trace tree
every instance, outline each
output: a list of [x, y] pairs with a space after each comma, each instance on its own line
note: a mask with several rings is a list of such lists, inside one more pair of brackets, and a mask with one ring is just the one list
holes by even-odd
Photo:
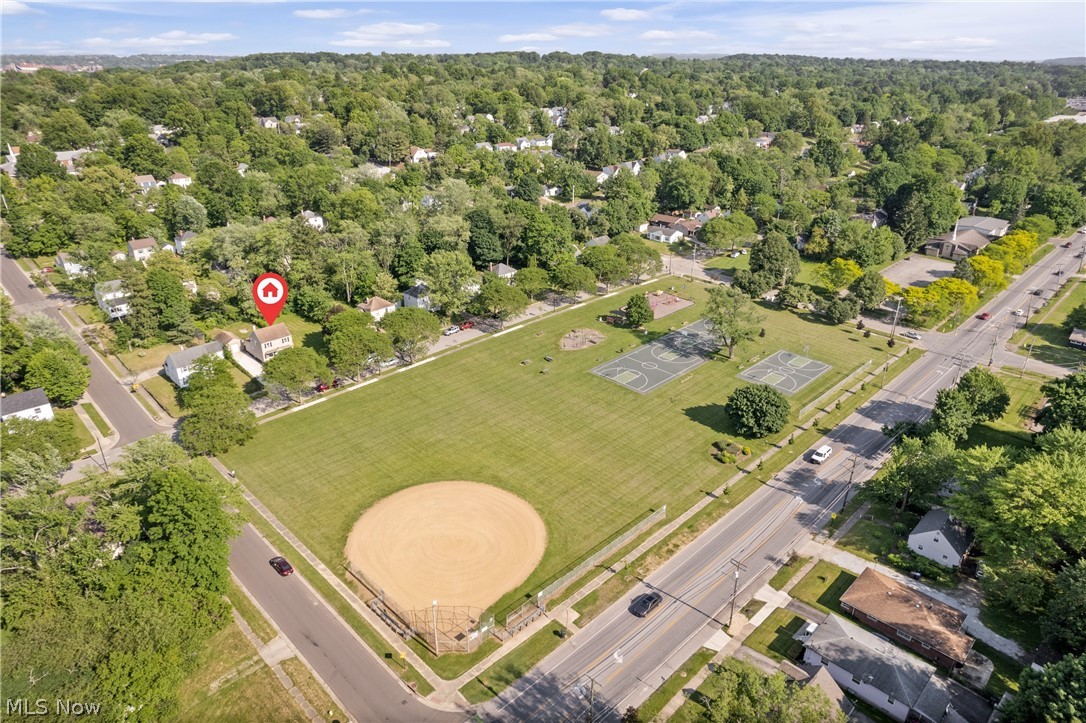
[[657, 192], [659, 202], [663, 208], [672, 210], [676, 209], [699, 208], [705, 205], [709, 194], [711, 179], [709, 172], [703, 167], [685, 159], [675, 159], [664, 164], [660, 170], [661, 182]]
[[138, 135], [127, 139], [121, 150], [121, 165], [136, 175], [151, 175], [158, 179], [165, 179], [169, 174], [170, 162], [162, 146], [157, 142], [144, 135]]
[[500, 328], [511, 317], [524, 312], [529, 304], [529, 296], [521, 289], [510, 285], [494, 274], [486, 274], [479, 294], [474, 303], [478, 313], [485, 314], [498, 319]]
[[582, 254], [580, 262], [592, 270], [598, 281], [604, 284], [607, 289], [613, 284], [629, 276], [630, 269], [626, 261], [611, 244], [601, 246], [588, 247]]
[[746, 437], [761, 438], [780, 431], [787, 425], [790, 413], [790, 405], [784, 395], [771, 386], [761, 384], [744, 386], [732, 393], [727, 402], [725, 408], [735, 427], [738, 434]]
[[944, 434], [954, 441], [961, 441], [965, 440], [972, 426], [978, 421], [972, 399], [967, 393], [960, 389], [953, 388], [938, 390], [930, 421], [931, 428]]
[[467, 254], [459, 251], [436, 251], [423, 262], [423, 278], [429, 288], [432, 301], [448, 317], [463, 311], [471, 297], [470, 285], [475, 281], [476, 273], [470, 258]]
[[1086, 221], [1086, 200], [1076, 187], [1069, 184], [1048, 186], [1041, 191], [1034, 202], [1031, 211], [1048, 217], [1054, 222], [1058, 233], [1063, 233], [1081, 224]]
[[729, 349], [729, 359], [734, 357], [734, 351], [737, 346], [747, 341], [754, 339], [761, 327], [762, 318], [755, 313], [749, 298], [740, 291], [728, 286], [718, 286], [710, 289], [705, 318], [717, 340]]
[[597, 285], [595, 276], [589, 268], [572, 262], [567, 262], [555, 268], [551, 274], [551, 281], [555, 289], [564, 295], [571, 297], [575, 300], [578, 293], [591, 293], [596, 291]]
[[951, 438], [938, 431], [924, 437], [903, 436], [893, 448], [890, 458], [880, 471], [865, 486], [868, 494], [889, 504], [898, 505], [903, 510], [910, 504], [923, 508], [930, 506], [942, 489], [954, 479], [957, 450]]
[[750, 269], [752, 273], [764, 272], [775, 279], [775, 285], [783, 286], [798, 276], [800, 265], [799, 253], [787, 240], [782, 234], [775, 232], [770, 232], [763, 241], [755, 242], [750, 251]]
[[310, 347], [293, 347], [281, 351], [264, 364], [264, 378], [267, 383], [284, 390], [290, 395], [297, 395], [311, 387], [317, 382], [330, 382], [332, 376], [325, 359]]
[[1036, 721], [1076, 723], [1086, 718], [1086, 654], [1075, 657], [1069, 656], [1045, 666], [1040, 672], [1025, 667], [1019, 680], [1019, 690], [1001, 710], [1001, 718], [1008, 723], [1032, 723]]
[[514, 285], [525, 293], [530, 299], [534, 299], [544, 291], [550, 288], [550, 276], [545, 270], [536, 266], [529, 266], [519, 269], [514, 276]]
[[56, 157], [54, 153], [41, 145], [35, 144], [23, 144], [17, 160], [17, 171], [19, 178], [28, 181], [42, 177], [61, 179], [65, 178], [67, 174], [66, 170], [56, 162]]
[[62, 108], [49, 117], [41, 126], [42, 144], [54, 151], [64, 151], [84, 148], [90, 145], [94, 139], [94, 131], [82, 116], [73, 109], [69, 108]]
[[711, 249], [718, 250], [734, 249], [741, 246], [753, 244], [757, 238], [757, 227], [755, 221], [741, 210], [737, 210], [725, 217], [719, 216], [710, 220], [698, 230], [698, 238]]
[[73, 351], [49, 347], [34, 354], [27, 364], [24, 376], [24, 385], [30, 388], [41, 387], [50, 401], [65, 408], [74, 405], [83, 395], [89, 383], [91, 374], [85, 357]]
[[360, 377], [365, 371], [379, 368], [380, 363], [393, 358], [392, 344], [388, 336], [369, 327], [353, 324], [346, 325], [330, 334], [328, 341], [329, 353], [333, 364], [338, 371], [354, 379]]
[[767, 723], [845, 723], [847, 717], [819, 687], [811, 685], [795, 685], [780, 671], [768, 677], [752, 664], [735, 659], [727, 659], [722, 665], [718, 665], [712, 674], [716, 679], [713, 689], [715, 694], [708, 702], [708, 720], [714, 723], [734, 723], [740, 721], [763, 721]]
[[815, 273], [828, 291], [835, 292], [850, 285], [854, 281], [860, 278], [863, 274], [862, 268], [854, 261], [839, 258], [835, 258], [831, 262], [820, 264], [815, 268]]
[[1063, 327], [1066, 331], [1070, 332], [1076, 329], [1086, 329], [1086, 303], [1083, 303], [1071, 310], [1063, 323]]
[[424, 309], [413, 307], [404, 307], [387, 314], [382, 320], [382, 327], [389, 336], [394, 350], [406, 363], [412, 363], [425, 352], [431, 342], [437, 339], [441, 331], [440, 323], [437, 317]]
[[1006, 410], [1010, 403], [1010, 397], [1004, 384], [998, 377], [984, 367], [974, 367], [963, 375], [957, 385], [957, 389], [961, 391], [967, 398], [972, 406], [976, 420], [990, 421], [1000, 418]]
[[1086, 653], [1086, 558], [1080, 558], [1076, 563], [1064, 567], [1056, 576], [1053, 595], [1048, 602], [1045, 615], [1042, 621], [1042, 629], [1048, 641], [1067, 653], [1076, 654]]
[[1048, 399], [1048, 404], [1040, 413], [1039, 420], [1047, 433], [1060, 426], [1064, 425], [1076, 430], [1086, 430], [1086, 373], [1081, 371], [1047, 383], [1041, 387], [1041, 391]]
[[648, 300], [643, 294], [634, 294], [627, 303], [626, 308], [626, 321], [628, 325], [634, 328], [640, 328], [654, 319], [654, 313]]
[[841, 143], [831, 138], [823, 137], [818, 139], [810, 151], [809, 156], [816, 164], [825, 167], [832, 176], [840, 174], [847, 162], [847, 156]]
[[660, 252], [648, 246], [643, 239], [631, 233], [623, 233], [612, 239], [609, 245], [615, 248], [619, 255], [624, 259], [635, 282], [639, 282], [642, 276], [654, 275], [662, 269], [662, 262]]
[[179, 436], [182, 445], [193, 455], [206, 455], [221, 454], [252, 439], [256, 432], [256, 417], [249, 408], [249, 398], [231, 377], [229, 370], [229, 362], [214, 356], [205, 356], [197, 361], [187, 389], [182, 393], [182, 408], [185, 414], [181, 421]]
[[874, 270], [870, 270], [865, 272], [849, 286], [851, 293], [860, 304], [862, 308], [870, 310], [879, 308], [887, 297], [886, 281], [880, 273]]
[[1001, 290], [1007, 286], [1007, 282], [1004, 264], [1000, 261], [983, 254], [979, 254], [965, 259], [971, 271], [971, 278], [959, 277], [982, 290]]
[[833, 298], [826, 306], [824, 311], [827, 318], [832, 324], [842, 324], [854, 318], [859, 314], [860, 304], [856, 299], [850, 298]]

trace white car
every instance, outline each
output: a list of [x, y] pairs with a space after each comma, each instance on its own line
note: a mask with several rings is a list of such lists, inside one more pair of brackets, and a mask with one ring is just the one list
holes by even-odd
[[902, 334], [903, 337], [915, 340], [919, 340], [923, 337], [919, 333], [912, 331], [907, 331]]
[[1021, 317], [1025, 315], [1025, 311], [1022, 309], [1017, 309], [1012, 312], [1014, 316], [1019, 317]]
[[831, 446], [827, 445], [823, 445], [814, 451], [811, 456], [811, 463], [820, 464], [830, 457], [833, 451]]
[[461, 328], [455, 325], [447, 328], [443, 331], [443, 336], [450, 336], [460, 332]]

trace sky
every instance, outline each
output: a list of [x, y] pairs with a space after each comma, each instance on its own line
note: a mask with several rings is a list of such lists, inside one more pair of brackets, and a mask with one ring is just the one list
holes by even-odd
[[0, 0], [3, 54], [105, 54], [172, 53], [240, 56], [256, 52], [325, 51], [348, 53], [466, 53], [514, 50], [582, 52], [593, 51], [646, 55], [661, 53], [773, 53], [839, 57], [962, 60], [1035, 60], [1086, 55], [1086, 1], [1054, 1], [855, 0], [851, 2], [618, 2], [510, 2], [351, 2], [248, 0], [242, 2], [145, 0]]

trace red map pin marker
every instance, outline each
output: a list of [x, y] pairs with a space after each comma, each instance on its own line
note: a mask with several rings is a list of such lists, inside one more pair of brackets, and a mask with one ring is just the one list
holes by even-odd
[[273, 324], [280, 313], [286, 301], [288, 289], [286, 281], [277, 274], [268, 272], [263, 274], [256, 279], [252, 286], [253, 298], [258, 309], [269, 326]]

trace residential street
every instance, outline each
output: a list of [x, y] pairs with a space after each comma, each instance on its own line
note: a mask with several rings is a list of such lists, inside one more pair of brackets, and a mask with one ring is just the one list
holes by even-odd
[[35, 286], [12, 258], [5, 253], [0, 258], [0, 283], [5, 291], [13, 300], [16, 312], [22, 314], [40, 311], [55, 319], [67, 330], [71, 331], [82, 353], [88, 357], [91, 378], [87, 392], [109, 425], [120, 436], [114, 445], [118, 448], [145, 437], [171, 430], [171, 426], [157, 424], [92, 350], [88, 347], [79, 334], [59, 310], [64, 303], [55, 297], [46, 296]]

